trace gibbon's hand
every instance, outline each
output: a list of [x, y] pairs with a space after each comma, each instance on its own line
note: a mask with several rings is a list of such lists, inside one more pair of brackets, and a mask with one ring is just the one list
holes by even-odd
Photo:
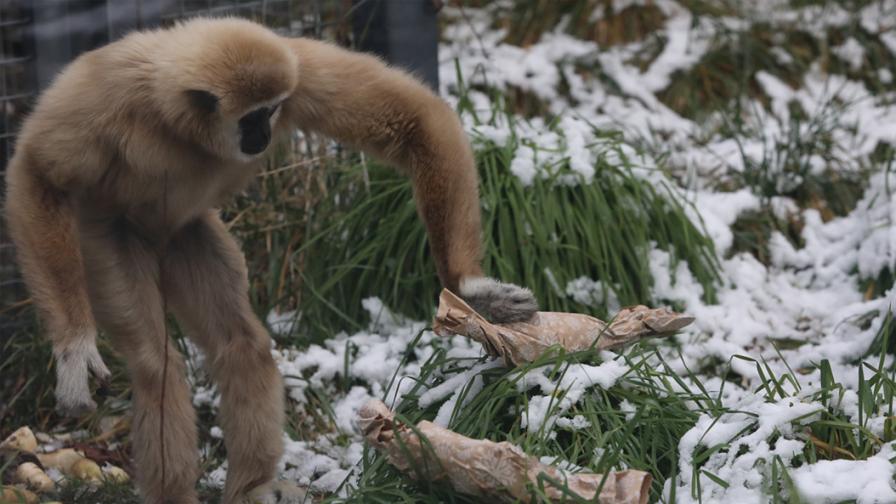
[[504, 283], [490, 277], [467, 277], [460, 282], [459, 293], [461, 298], [471, 306], [474, 310], [493, 323], [502, 323], [521, 322], [530, 319], [538, 309], [537, 302], [531, 290], [509, 283]]
[[89, 377], [91, 373], [103, 384], [108, 380], [110, 373], [91, 338], [87, 341], [80, 341], [76, 344], [68, 348], [56, 350], [55, 354], [57, 366], [57, 382], [55, 390], [56, 404], [56, 409], [59, 414], [69, 417], [79, 417], [95, 410], [96, 405], [89, 387]]

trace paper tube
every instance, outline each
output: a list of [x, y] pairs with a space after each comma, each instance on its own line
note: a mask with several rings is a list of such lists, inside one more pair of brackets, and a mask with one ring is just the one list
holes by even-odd
[[[368, 442], [384, 454], [393, 466], [415, 478], [425, 478], [431, 481], [446, 481], [458, 492], [476, 497], [494, 498], [504, 502], [533, 502], [547, 496], [550, 502], [570, 499], [570, 492], [582, 498], [604, 504], [644, 504], [648, 501], [651, 476], [646, 472], [634, 470], [612, 472], [606, 475], [590, 473], [571, 473], [539, 462], [537, 458], [526, 454], [518, 447], [509, 443], [472, 439], [425, 421], [418, 423], [415, 430], [394, 420], [393, 414], [382, 401], [370, 400], [359, 412], [359, 424]], [[543, 494], [535, 495], [533, 488], [542, 489]]]
[[443, 336], [455, 334], [469, 337], [482, 343], [489, 355], [502, 358], [507, 366], [521, 365], [535, 360], [556, 344], [569, 352], [583, 351], [592, 348], [600, 350], [613, 350], [647, 337], [668, 336], [693, 322], [693, 317], [677, 313], [665, 308], [652, 309], [645, 306], [635, 306], [622, 309], [609, 325], [598, 319], [584, 314], [553, 312], [538, 312], [528, 321], [500, 325], [490, 323], [462, 300], [448, 290], [442, 290], [440, 297], [440, 303], [433, 325], [434, 332]]

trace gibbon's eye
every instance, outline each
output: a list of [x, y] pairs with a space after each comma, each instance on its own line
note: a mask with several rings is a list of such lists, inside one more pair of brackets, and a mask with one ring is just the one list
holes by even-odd
[[269, 144], [271, 139], [271, 131], [270, 118], [272, 113], [270, 107], [262, 107], [251, 112], [245, 115], [239, 120], [240, 140], [240, 149], [244, 154], [253, 155], [263, 152]]
[[205, 113], [211, 114], [217, 110], [219, 99], [217, 96], [207, 91], [201, 90], [187, 90], [186, 93], [190, 101], [195, 108]]

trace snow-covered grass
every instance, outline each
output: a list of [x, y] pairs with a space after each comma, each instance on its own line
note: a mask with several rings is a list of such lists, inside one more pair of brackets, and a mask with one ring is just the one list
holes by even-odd
[[[226, 214], [247, 247], [256, 304], [278, 336], [274, 355], [286, 380], [291, 407], [281, 476], [311, 487], [318, 498], [341, 502], [468, 502], [450, 489], [402, 476], [364, 445], [352, 419], [366, 399], [381, 398], [410, 423], [426, 418], [473, 437], [515, 442], [534, 455], [573, 470], [605, 471], [628, 467], [649, 471], [654, 479], [650, 499], [663, 502], [896, 502], [895, 469], [896, 325], [891, 314], [896, 303], [896, 96], [896, 0], [761, 0], [753, 2], [685, 0], [584, 0], [545, 2], [503, 0], [445, 7], [440, 92], [460, 110], [476, 149], [482, 177], [487, 267], [493, 275], [532, 287], [545, 307], [607, 315], [625, 303], [670, 304], [697, 317], [694, 324], [677, 337], [613, 353], [554, 354], [519, 369], [505, 369], [465, 338], [440, 338], [427, 329], [437, 285], [406, 182], [365, 159], [333, 160], [331, 149], [314, 149], [300, 137], [296, 143], [314, 163], [270, 172]], [[202, 413], [207, 488], [216, 488], [226, 473], [219, 429], [215, 429], [216, 391], [201, 374], [201, 360], [184, 341], [194, 367], [195, 401]], [[42, 410], [53, 406], [46, 380], [37, 376], [31, 389]], [[46, 365], [50, 352], [31, 347], [36, 356], [28, 365]], [[13, 410], [19, 419], [31, 407], [16, 397]], [[270, 308], [300, 309], [297, 318]], [[17, 361], [10, 356], [0, 369], [14, 369]]]

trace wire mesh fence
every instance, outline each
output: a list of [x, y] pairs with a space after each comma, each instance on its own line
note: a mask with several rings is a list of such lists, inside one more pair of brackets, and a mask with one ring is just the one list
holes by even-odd
[[[0, 157], [0, 203], [2, 203], [4, 190], [3, 183], [5, 166], [12, 154], [15, 133], [18, 125], [27, 112], [36, 90], [33, 69], [33, 60], [29, 34], [32, 20], [30, 9], [22, 2], [4, 2], [0, 7]], [[0, 221], [0, 311], [0, 331], [6, 330], [16, 319], [6, 312], [14, 310], [14, 304], [24, 299], [24, 290], [17, 272], [13, 247], [1, 218]]]
[[[0, 209], [5, 195], [4, 182], [6, 165], [13, 153], [16, 132], [41, 89], [47, 86], [64, 65], [81, 53], [96, 48], [116, 39], [135, 29], [169, 25], [179, 20], [197, 16], [235, 16], [257, 21], [284, 35], [323, 38], [343, 45], [372, 50], [423, 75], [426, 80], [435, 83], [435, 48], [436, 40], [435, 9], [433, 0], [1, 0], [0, 5], [0, 157]], [[27, 295], [21, 277], [17, 271], [14, 251], [5, 223], [0, 218], [0, 336], [22, 322], [18, 308], [27, 304]], [[420, 51], [424, 45], [407, 43], [409, 39], [419, 40], [422, 32], [431, 47], [431, 55]], [[390, 47], [411, 46], [417, 52], [390, 54]], [[400, 39], [386, 33], [398, 26], [403, 26]], [[372, 44], [364, 44], [369, 34]]]

